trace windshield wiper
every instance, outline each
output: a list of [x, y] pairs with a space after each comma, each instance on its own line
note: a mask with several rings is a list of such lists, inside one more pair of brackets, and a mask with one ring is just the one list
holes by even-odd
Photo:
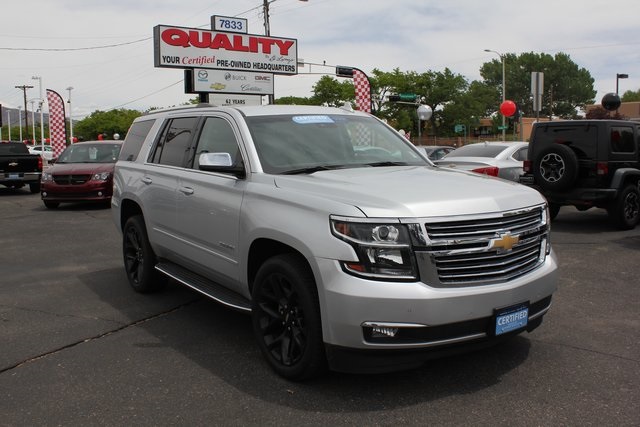
[[347, 168], [352, 166], [349, 165], [317, 165], [319, 166], [308, 167], [304, 168], [294, 169], [282, 172], [281, 174], [285, 175], [306, 174], [311, 174], [320, 171], [325, 171], [329, 170], [342, 169]]
[[410, 164], [406, 162], [392, 161], [381, 161], [379, 162], [366, 163], [367, 166], [375, 167], [394, 166], [407, 166]]

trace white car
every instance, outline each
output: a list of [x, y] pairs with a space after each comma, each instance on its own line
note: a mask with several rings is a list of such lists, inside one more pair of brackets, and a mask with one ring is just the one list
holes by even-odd
[[[54, 159], [54, 151], [52, 147], [48, 145], [34, 145], [28, 147], [31, 154], [40, 154], [45, 160], [50, 161]], [[44, 152], [43, 150], [44, 147]]]
[[433, 161], [439, 166], [474, 172], [497, 177], [508, 180], [518, 182], [519, 178], [523, 173], [523, 161], [527, 160], [528, 142], [514, 141], [516, 142], [483, 142], [466, 145], [455, 150], [449, 153], [439, 160]]

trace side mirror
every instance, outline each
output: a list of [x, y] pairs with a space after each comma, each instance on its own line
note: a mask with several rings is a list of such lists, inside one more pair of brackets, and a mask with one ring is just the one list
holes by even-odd
[[223, 173], [229, 173], [241, 178], [245, 178], [245, 170], [241, 161], [239, 165], [234, 165], [230, 153], [203, 153], [198, 156], [199, 170]]

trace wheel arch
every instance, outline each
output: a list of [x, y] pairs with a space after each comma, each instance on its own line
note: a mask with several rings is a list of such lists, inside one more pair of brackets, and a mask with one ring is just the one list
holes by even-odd
[[139, 204], [132, 200], [128, 199], [122, 199], [120, 207], [120, 227], [121, 231], [124, 230], [124, 226], [129, 218], [136, 215], [143, 215], [142, 209]]
[[[315, 277], [313, 269], [307, 258], [297, 249], [285, 243], [269, 238], [258, 238], [252, 242], [248, 253], [247, 262], [247, 280], [250, 293], [253, 289], [253, 284], [257, 273], [261, 265], [268, 259], [274, 256], [284, 254], [293, 254], [303, 261]], [[317, 289], [317, 280], [316, 287]]]
[[610, 186], [612, 188], [620, 190], [621, 189], [628, 184], [633, 183], [637, 185], [640, 180], [640, 170], [633, 168], [618, 168], [614, 173]]

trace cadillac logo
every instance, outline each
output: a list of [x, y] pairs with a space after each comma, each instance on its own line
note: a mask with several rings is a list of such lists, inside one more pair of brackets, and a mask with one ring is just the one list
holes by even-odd
[[500, 251], [508, 251], [512, 249], [514, 245], [516, 245], [519, 241], [519, 236], [513, 236], [509, 233], [503, 233], [497, 238], [490, 240], [490, 248], [494, 248]]

